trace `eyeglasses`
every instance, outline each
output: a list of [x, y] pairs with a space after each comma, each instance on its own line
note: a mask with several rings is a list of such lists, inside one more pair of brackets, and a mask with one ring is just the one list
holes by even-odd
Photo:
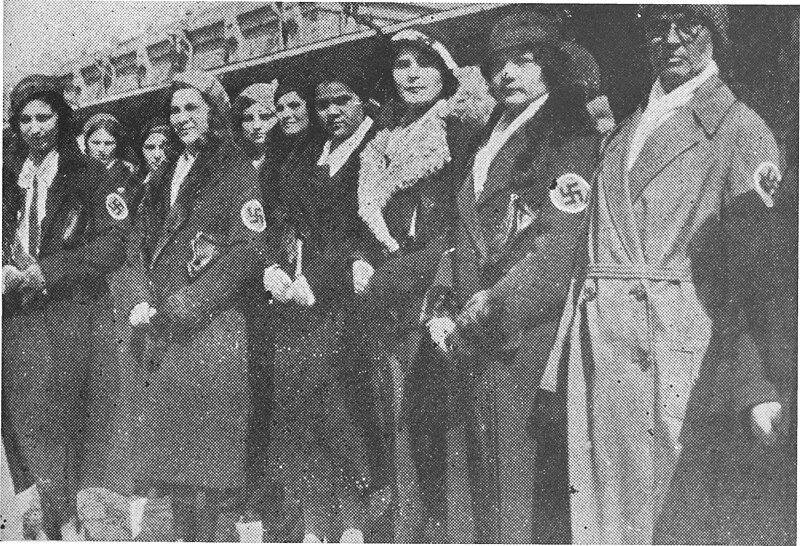
[[649, 18], [645, 23], [645, 35], [649, 41], [660, 41], [664, 39], [668, 36], [674, 26], [680, 40], [684, 43], [691, 43], [698, 37], [704, 25], [703, 21], [696, 17], [684, 14], [680, 14], [672, 17], [664, 16]]

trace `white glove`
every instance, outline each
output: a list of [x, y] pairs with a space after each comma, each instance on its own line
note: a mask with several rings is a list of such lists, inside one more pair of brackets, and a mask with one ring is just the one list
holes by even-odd
[[781, 418], [782, 408], [780, 403], [776, 402], [768, 402], [754, 406], [751, 410], [750, 420], [753, 433], [758, 440], [765, 446], [771, 446], [775, 444], [778, 438], [777, 426]]
[[316, 300], [312, 290], [305, 276], [300, 274], [292, 284], [288, 292], [291, 298], [298, 304], [305, 307], [310, 307], [314, 305]]
[[375, 270], [367, 261], [361, 259], [354, 261], [352, 268], [354, 292], [358, 294], [362, 293], [366, 288]]
[[275, 300], [281, 303], [285, 303], [291, 299], [291, 294], [288, 292], [292, 284], [291, 278], [282, 270], [278, 263], [266, 268], [263, 275], [263, 284], [265, 291], [270, 292]]
[[2, 294], [4, 295], [17, 289], [23, 284], [24, 279], [24, 275], [15, 265], [6, 265], [2, 267]]
[[451, 351], [451, 347], [448, 341], [448, 337], [455, 331], [456, 325], [454, 321], [447, 317], [433, 317], [426, 323], [432, 342], [444, 353], [448, 353]]
[[131, 310], [129, 318], [131, 326], [136, 327], [145, 325], [149, 325], [151, 319], [157, 312], [155, 308], [150, 307], [149, 302], [140, 302]]

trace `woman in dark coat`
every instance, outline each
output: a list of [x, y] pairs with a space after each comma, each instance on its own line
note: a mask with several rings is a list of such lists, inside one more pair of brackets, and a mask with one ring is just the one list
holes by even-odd
[[[246, 287], [247, 292], [246, 299], [252, 303], [247, 309], [250, 365], [248, 375], [251, 388], [251, 413], [248, 438], [247, 519], [262, 520], [272, 523], [274, 519], [264, 512], [276, 504], [279, 497], [268, 461], [268, 453], [270, 429], [270, 407], [272, 396], [272, 366], [274, 358], [276, 315], [267, 295], [258, 283]], [[259, 175], [261, 187], [265, 197], [263, 202], [268, 223], [267, 230], [275, 234], [274, 221], [277, 193], [265, 193], [274, 183], [270, 178], [272, 144], [270, 139], [273, 129], [277, 129], [277, 119], [275, 113], [275, 93], [277, 84], [257, 83], [246, 87], [233, 101], [231, 117], [236, 142], [252, 163]], [[268, 527], [269, 536], [274, 535], [274, 531]]]
[[[450, 244], [446, 236], [450, 225], [458, 179], [454, 175], [462, 170], [468, 146], [488, 115], [487, 102], [491, 102], [484, 84], [475, 70], [479, 86], [460, 85], [456, 72], [466, 81], [471, 74], [459, 68], [443, 45], [416, 31], [406, 30], [391, 38], [390, 61], [384, 77], [391, 85], [390, 98], [376, 118], [376, 134], [362, 151], [358, 187], [358, 211], [364, 232], [353, 267], [354, 290], [359, 296], [359, 308], [348, 323], [348, 365], [372, 380], [374, 398], [362, 401], [360, 415], [370, 442], [372, 470], [378, 483], [397, 487], [394, 535], [385, 540], [418, 541], [430, 515], [420, 508], [418, 489], [441, 477], [441, 471], [418, 484], [417, 471], [412, 465], [410, 441], [408, 420], [400, 416], [410, 375], [410, 360], [419, 339], [417, 333], [423, 294], [430, 284], [440, 257]], [[417, 460], [429, 460], [426, 447], [426, 454]]]
[[112, 179], [124, 184], [137, 170], [135, 165], [129, 161], [133, 154], [129, 147], [127, 136], [120, 122], [112, 115], [105, 113], [100, 113], [91, 117], [84, 125], [83, 135], [87, 154], [100, 162], [109, 170], [109, 174]]
[[455, 428], [448, 433], [448, 538], [455, 542], [526, 543], [568, 543], [568, 492], [563, 437], [552, 423], [531, 419], [536, 388], [545, 368], [558, 325], [559, 312], [566, 299], [575, 256], [579, 243], [600, 138], [585, 107], [584, 94], [576, 89], [575, 61], [561, 40], [557, 20], [540, 13], [522, 10], [501, 19], [492, 31], [483, 72], [499, 104], [483, 134], [457, 197], [456, 237], [452, 259], [452, 288], [458, 313], [456, 334], [446, 340], [460, 373], [461, 403]]
[[232, 141], [229, 116], [230, 104], [221, 83], [204, 72], [186, 72], [174, 76], [169, 95], [169, 120], [183, 147], [179, 159], [164, 164], [149, 182], [129, 249], [130, 260], [142, 275], [139, 302], [129, 314], [134, 330], [133, 344], [142, 343], [142, 361], [149, 370], [147, 391], [140, 421], [142, 425], [141, 448], [142, 485], [153, 488], [156, 496], [171, 496], [175, 536], [184, 540], [232, 540], [233, 524], [241, 509], [239, 495], [245, 484], [246, 440], [250, 398], [248, 379], [248, 332], [242, 295], [245, 284], [256, 282], [266, 254], [266, 224], [256, 172]]
[[77, 539], [76, 493], [81, 487], [96, 485], [105, 467], [100, 455], [108, 447], [101, 431], [113, 409], [84, 401], [113, 400], [119, 382], [110, 363], [117, 359], [106, 275], [118, 267], [124, 261], [124, 238], [129, 210], [124, 197], [113, 187], [103, 166], [79, 152], [69, 132], [71, 112], [54, 77], [35, 75], [23, 79], [10, 94], [11, 126], [22, 142], [15, 183], [22, 191], [15, 210], [3, 210], [18, 221], [3, 273], [3, 399], [18, 440], [20, 453], [35, 477], [41, 496], [44, 531], [50, 539]]
[[[369, 482], [363, 434], [356, 426], [345, 400], [340, 364], [342, 330], [345, 318], [352, 310], [353, 295], [351, 262], [360, 231], [356, 208], [356, 187], [359, 169], [359, 154], [371, 133], [372, 119], [364, 115], [365, 94], [363, 86], [336, 77], [317, 86], [317, 114], [325, 130], [304, 149], [298, 149], [289, 157], [280, 180], [282, 200], [278, 214], [285, 227], [286, 256], [281, 262], [281, 271], [271, 266], [265, 273], [265, 288], [279, 301], [287, 303], [276, 342], [274, 428], [271, 443], [271, 459], [275, 472], [291, 499], [300, 504], [303, 513], [305, 542], [335, 537], [345, 528], [341, 541], [363, 540], [364, 518]], [[346, 135], [336, 135], [336, 129], [327, 120], [340, 110], [348, 112], [337, 119], [337, 127], [347, 126]], [[288, 288], [278, 279], [289, 280], [283, 269], [294, 272], [295, 279]], [[341, 522], [333, 516], [341, 510]], [[340, 150], [347, 153], [334, 160]]]
[[284, 177], [283, 170], [293, 168], [293, 163], [299, 158], [300, 154], [319, 134], [319, 129], [313, 116], [313, 90], [302, 76], [293, 75], [282, 78], [275, 91], [274, 100], [277, 123], [269, 132], [266, 145], [267, 153], [261, 170], [262, 190], [268, 203], [277, 203], [281, 198], [280, 180]]

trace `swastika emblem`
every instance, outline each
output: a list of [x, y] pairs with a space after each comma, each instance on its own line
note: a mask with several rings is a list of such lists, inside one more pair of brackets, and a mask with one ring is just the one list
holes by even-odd
[[128, 208], [124, 199], [117, 193], [109, 193], [106, 198], [106, 207], [109, 214], [113, 219], [120, 221], [128, 217]]
[[767, 207], [772, 207], [774, 203], [773, 197], [780, 184], [782, 178], [779, 168], [773, 162], [762, 162], [756, 169], [753, 176], [754, 187], [756, 191], [762, 199]]
[[567, 173], [559, 177], [550, 191], [550, 198], [553, 205], [558, 209], [564, 212], [571, 213], [579, 213], [585, 209], [589, 201], [590, 195], [590, 186], [586, 180], [577, 174], [573, 173]]
[[254, 199], [247, 202], [242, 206], [241, 213], [242, 221], [245, 227], [255, 232], [263, 232], [266, 228], [266, 220], [264, 211], [261, 204], [258, 200]]

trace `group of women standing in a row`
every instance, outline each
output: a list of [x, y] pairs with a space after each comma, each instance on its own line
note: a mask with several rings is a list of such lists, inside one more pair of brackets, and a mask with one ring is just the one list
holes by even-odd
[[[443, 251], [453, 205], [455, 169], [466, 156], [466, 144], [485, 118], [487, 95], [471, 110], [455, 103], [457, 65], [442, 45], [412, 30], [391, 39], [391, 97], [376, 115], [370, 99], [376, 80], [356, 69], [311, 80], [290, 76], [275, 84], [252, 84], [231, 103], [219, 81], [204, 72], [178, 73], [170, 87], [165, 116], [144, 124], [134, 158], [122, 125], [110, 114], [93, 115], [75, 141], [71, 114], [53, 77], [30, 76], [18, 84], [10, 97], [17, 164], [4, 170], [4, 438], [8, 437], [18, 492], [35, 482], [41, 498], [41, 529], [50, 539], [81, 537], [77, 492], [101, 486], [146, 497], [141, 539], [226, 540], [242, 513], [261, 520], [301, 513], [303, 530], [273, 528], [275, 538], [361, 540], [398, 501], [395, 491], [394, 432], [398, 427], [410, 332], [418, 331], [419, 306]], [[160, 523], [147, 521], [158, 498], [169, 498], [173, 532], [159, 535]]]
[[[121, 125], [109, 114], [96, 115], [84, 127], [83, 143], [91, 160], [80, 154], [70, 130], [71, 114], [51, 77], [31, 76], [11, 94], [12, 128], [20, 140], [19, 165], [4, 170], [4, 239], [3, 434], [14, 451], [18, 491], [35, 481], [42, 498], [43, 529], [49, 538], [78, 538], [77, 491], [102, 486], [147, 499], [131, 534], [147, 540], [234, 540], [243, 520], [261, 521], [270, 540], [480, 541], [569, 540], [569, 501], [563, 440], [547, 422], [532, 420], [533, 395], [554, 341], [571, 274], [600, 138], [584, 105], [597, 94], [600, 72], [586, 50], [562, 40], [558, 20], [532, 12], [503, 17], [494, 28], [481, 73], [460, 68], [442, 43], [409, 29], [388, 39], [387, 67], [376, 71], [390, 91], [377, 113], [371, 100], [377, 79], [353, 66], [308, 78], [290, 75], [275, 84], [253, 84], [232, 102], [217, 78], [202, 72], [178, 73], [170, 86], [164, 117], [147, 123], [140, 134], [141, 169], [133, 170]], [[501, 320], [487, 323], [488, 309], [500, 309]], [[130, 483], [108, 487], [121, 473]]]

